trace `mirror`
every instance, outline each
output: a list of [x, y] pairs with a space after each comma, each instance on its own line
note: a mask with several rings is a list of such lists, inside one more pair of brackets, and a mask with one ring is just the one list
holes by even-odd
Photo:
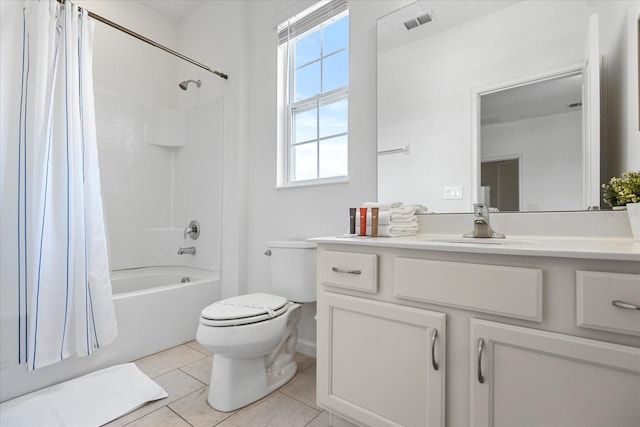
[[[583, 147], [583, 101], [582, 96], [583, 74], [581, 69], [545, 79], [481, 94], [479, 103], [480, 113], [480, 186], [479, 201], [499, 211], [580, 210], [589, 205], [583, 189], [583, 157], [576, 155], [589, 147]], [[564, 185], [556, 186], [556, 191], [547, 191], [555, 185], [559, 179]]]
[[[623, 30], [619, 19], [626, 11], [624, 2], [554, 1], [418, 1], [378, 19], [378, 199], [384, 201], [398, 200], [426, 205], [433, 213], [470, 212], [475, 201], [485, 202], [502, 211], [538, 211], [583, 210], [600, 204], [600, 111], [599, 72], [600, 55], [611, 65], [621, 53], [615, 44]], [[553, 148], [542, 147], [554, 140]], [[550, 110], [546, 105], [561, 102]]]

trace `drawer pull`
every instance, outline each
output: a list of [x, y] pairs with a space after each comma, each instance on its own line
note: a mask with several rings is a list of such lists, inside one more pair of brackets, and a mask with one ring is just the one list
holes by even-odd
[[477, 366], [477, 370], [478, 380], [480, 384], [484, 384], [484, 377], [482, 373], [481, 366], [482, 355], [484, 347], [484, 340], [481, 338], [479, 338], [478, 343], [478, 349]]
[[432, 334], [432, 341], [431, 345], [432, 347], [431, 351], [432, 359], [432, 365], [434, 370], [438, 372], [439, 366], [435, 359], [435, 344], [437, 339], [438, 333], [437, 329], [433, 329]]
[[612, 300], [612, 305], [619, 308], [633, 310], [640, 310], [640, 306], [622, 301], [618, 300]]
[[361, 274], [361, 270], [346, 270], [336, 267], [332, 267], [332, 271], [338, 273], [350, 274], [355, 275], [359, 275]]

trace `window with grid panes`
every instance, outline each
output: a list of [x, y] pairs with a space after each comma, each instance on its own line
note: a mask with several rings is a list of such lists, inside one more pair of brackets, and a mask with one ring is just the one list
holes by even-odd
[[297, 16], [278, 27], [280, 43], [279, 53], [281, 69], [279, 73], [281, 80], [279, 86], [283, 110], [280, 115], [282, 130], [280, 134], [282, 146], [280, 163], [282, 170], [280, 184], [298, 183], [311, 180], [332, 182], [337, 178], [346, 178], [348, 174], [348, 95], [349, 73], [349, 18], [345, 0], [334, 0], [321, 3]]

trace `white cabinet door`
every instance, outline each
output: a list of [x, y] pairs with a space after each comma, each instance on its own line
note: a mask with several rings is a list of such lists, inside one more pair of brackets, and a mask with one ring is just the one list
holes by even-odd
[[503, 426], [580, 427], [597, 426], [636, 427], [640, 425], [640, 349], [636, 348], [498, 323], [471, 319], [471, 426]]
[[317, 379], [318, 403], [323, 407], [362, 425], [371, 426], [444, 426], [445, 353], [445, 314], [321, 291], [318, 296]]

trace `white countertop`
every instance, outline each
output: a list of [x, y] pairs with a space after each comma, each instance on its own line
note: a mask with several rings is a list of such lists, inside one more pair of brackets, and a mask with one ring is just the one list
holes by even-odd
[[483, 239], [463, 238], [459, 235], [447, 235], [425, 234], [416, 236], [402, 237], [346, 237], [338, 236], [313, 238], [307, 240], [320, 244], [360, 245], [365, 246], [440, 251], [473, 253], [573, 258], [630, 261], [640, 261], [640, 242], [635, 242], [630, 238], [604, 238], [570, 237], [510, 236], [505, 239]]

